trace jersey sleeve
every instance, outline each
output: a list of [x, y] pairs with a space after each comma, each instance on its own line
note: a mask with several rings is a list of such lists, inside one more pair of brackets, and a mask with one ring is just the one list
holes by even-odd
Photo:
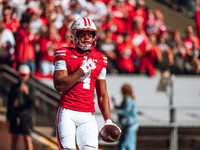
[[67, 70], [67, 68], [66, 61], [62, 60], [58, 61], [56, 61], [54, 67], [55, 65], [55, 70]]
[[99, 74], [98, 76], [98, 80], [102, 79], [105, 80], [106, 78], [106, 68], [103, 68]]
[[107, 68], [107, 62], [108, 64], [107, 58], [104, 54], [103, 57], [103, 68]]
[[102, 69], [98, 76], [98, 79], [106, 79], [106, 75], [107, 69], [106, 71], [107, 65], [107, 57], [106, 56], [102, 54]]
[[54, 55], [54, 59], [53, 62], [55, 66], [55, 62], [58, 61], [66, 61], [66, 58], [67, 48], [59, 48], [61, 49], [57, 49]]

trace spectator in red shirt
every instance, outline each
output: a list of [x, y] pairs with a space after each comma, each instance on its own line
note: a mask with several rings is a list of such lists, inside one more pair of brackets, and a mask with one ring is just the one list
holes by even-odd
[[157, 29], [156, 25], [155, 16], [154, 10], [151, 8], [150, 7], [147, 11], [147, 17], [146, 28], [145, 26], [147, 34], [156, 33]]
[[111, 16], [111, 14], [108, 14], [106, 17], [106, 18], [105, 22], [102, 22], [101, 27], [100, 25], [99, 32], [100, 34], [104, 32], [105, 32], [106, 29], [110, 29], [113, 33], [112, 36], [112, 40], [115, 42], [117, 42], [118, 34], [117, 29], [117, 25], [116, 24], [118, 23], [114, 22], [114, 21]]
[[164, 21], [164, 16], [162, 12], [160, 11], [162, 10], [157, 9], [155, 11], [154, 9], [155, 18], [156, 32], [155, 33], [158, 37], [160, 33], [162, 27], [165, 26]]
[[[196, 0], [196, 27], [198, 39], [198, 40], [200, 44], [200, 1], [198, 0]], [[197, 58], [199, 59], [197, 68], [197, 72], [200, 73], [200, 56]]]
[[199, 40], [194, 34], [194, 30], [192, 26], [187, 26], [186, 31], [186, 37], [183, 41], [186, 48], [186, 54], [187, 52], [186, 59], [186, 60], [188, 64], [187, 66], [191, 66], [190, 67], [192, 69], [188, 69], [190, 68], [188, 67], [187, 67], [186, 71], [187, 73], [189, 72], [193, 74], [194, 72], [194, 74], [199, 73], [200, 70], [199, 69], [200, 59], [199, 61], [200, 51], [200, 47]]
[[198, 0], [196, 0], [196, 23], [197, 35], [200, 40], [200, 1]]
[[135, 13], [134, 18], [137, 17], [141, 18], [143, 21], [142, 25], [143, 29], [145, 29], [147, 17], [147, 13], [145, 9], [144, 8], [145, 4], [145, 0], [137, 0], [136, 2], [135, 9]]
[[40, 73], [45, 76], [52, 75], [54, 70], [53, 61], [55, 51], [58, 47], [57, 46], [59, 40], [60, 42], [61, 38], [58, 33], [58, 30], [52, 25], [51, 25], [48, 30], [47, 35], [43, 34], [44, 35], [40, 37], [39, 44], [40, 49], [39, 60], [39, 69]]
[[59, 48], [64, 47], [68, 47], [72, 45], [71, 43], [70, 34], [69, 36], [70, 32], [68, 29], [67, 32], [65, 32], [62, 34], [66, 36], [62, 38], [59, 34], [58, 31], [59, 30], [55, 28], [53, 24], [50, 24], [48, 27], [48, 31], [44, 32], [43, 31], [39, 41], [40, 52], [39, 55], [39, 70], [37, 73], [37, 75], [41, 75], [45, 77], [52, 77], [54, 69], [53, 62], [54, 54], [56, 49]]
[[113, 20], [113, 22], [116, 26], [116, 30], [117, 34], [123, 34], [125, 32], [126, 28], [126, 23], [128, 15], [128, 10], [126, 9], [125, 0], [115, 0], [115, 4], [114, 2], [113, 5], [110, 11], [112, 20]]
[[139, 16], [139, 18], [135, 18], [133, 22], [133, 31], [130, 33], [132, 45], [133, 47], [133, 54], [136, 56], [134, 60], [135, 64], [135, 71], [136, 73], [140, 72], [138, 70], [138, 64], [140, 63], [139, 60], [140, 62], [140, 57], [144, 54], [146, 45], [148, 38], [144, 30], [142, 25], [143, 23], [143, 18], [142, 20]]
[[133, 48], [132, 44], [130, 40], [130, 35], [127, 33], [126, 32], [123, 36], [123, 42], [118, 44], [117, 47], [117, 55], [118, 53], [117, 60], [117, 67], [120, 73], [133, 73], [134, 71], [134, 67]]
[[154, 65], [156, 61], [161, 62], [162, 60], [162, 54], [157, 44], [157, 38], [155, 34], [150, 34], [149, 37], [149, 39], [146, 45], [144, 54], [140, 57], [140, 60], [138, 68], [140, 73], [144, 73], [149, 75], [150, 76], [154, 76], [156, 74], [155, 70]]
[[17, 17], [13, 17], [13, 11], [11, 7], [10, 6], [6, 6], [4, 9], [3, 13], [4, 21], [6, 28], [9, 29], [14, 33], [16, 32], [19, 27], [19, 21]]
[[40, 20], [42, 20], [42, 23], [43, 27], [47, 25], [49, 21], [50, 16], [50, 12], [48, 6], [48, 4], [42, 3], [39, 5], [39, 12], [38, 12]]
[[34, 75], [35, 69], [35, 51], [33, 45], [33, 43], [37, 41], [37, 39], [35, 35], [30, 32], [30, 27], [31, 15], [27, 13], [26, 13], [22, 15], [22, 18], [20, 22], [20, 26], [16, 33], [15, 40], [16, 38], [16, 51], [15, 56], [16, 54], [17, 69], [20, 64], [28, 64], [31, 70], [31, 74]]
[[131, 32], [133, 24], [134, 17], [135, 13], [135, 2], [134, 4], [132, 0], [126, 0], [125, 7], [126, 10], [127, 8], [128, 14], [126, 21], [126, 29], [130, 32]]
[[200, 51], [198, 50], [200, 50], [200, 46], [199, 39], [195, 36], [193, 27], [189, 25], [189, 26], [186, 27], [186, 36], [183, 41], [185, 45], [186, 49], [189, 55], [189, 53], [192, 53], [193, 49]]
[[147, 34], [152, 34], [150, 33], [156, 34], [156, 35], [158, 38], [161, 32], [159, 31], [163, 30], [161, 28], [165, 27], [164, 21], [164, 17], [162, 13], [159, 9], [154, 10], [152, 9], [148, 9], [147, 13], [148, 11], [148, 13], [146, 25], [146, 30]]
[[58, 36], [60, 36], [57, 40], [57, 46], [58, 48], [62, 47], [66, 47], [73, 46], [71, 47], [75, 46], [71, 44], [70, 34], [71, 34], [69, 29], [65, 29], [67, 30], [63, 33], [62, 34], [62, 35], [59, 34]]

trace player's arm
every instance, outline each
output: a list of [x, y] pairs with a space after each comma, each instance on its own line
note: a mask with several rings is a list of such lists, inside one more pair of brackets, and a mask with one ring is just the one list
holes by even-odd
[[53, 80], [55, 89], [59, 92], [67, 90], [71, 88], [81, 77], [84, 74], [81, 68], [78, 68], [76, 71], [69, 75], [68, 76], [68, 71], [66, 70], [55, 70], [53, 76]]
[[98, 102], [99, 107], [105, 121], [111, 118], [110, 112], [110, 108], [109, 97], [107, 91], [106, 84], [106, 80], [97, 80], [96, 87], [97, 96]]
[[100, 110], [105, 121], [104, 127], [105, 126], [111, 124], [117, 126], [115, 127], [119, 128], [120, 132], [121, 132], [120, 128], [115, 124], [112, 122], [110, 112], [110, 106], [109, 97], [107, 92], [106, 81], [106, 68], [103, 68], [98, 77], [98, 79], [96, 83], [96, 88], [98, 103]]
[[56, 61], [55, 64], [55, 70], [53, 76], [53, 80], [55, 89], [59, 92], [67, 90], [71, 88], [83, 75], [88, 73], [92, 70], [96, 68], [95, 63], [90, 59], [86, 60], [83, 60], [80, 68], [79, 68], [71, 74], [69, 76], [67, 69], [67, 65], [65, 61]]
[[116, 126], [119, 130], [121, 133], [121, 130], [116, 124], [112, 122], [110, 112], [110, 107], [109, 98], [106, 87], [106, 80], [97, 80], [96, 87], [97, 94], [98, 104], [101, 112], [105, 121], [104, 127], [105, 126], [111, 124], [109, 125], [113, 125]]

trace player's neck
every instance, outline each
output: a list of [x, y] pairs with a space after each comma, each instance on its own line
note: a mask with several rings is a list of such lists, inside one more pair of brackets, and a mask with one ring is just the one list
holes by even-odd
[[89, 50], [83, 50], [77, 47], [77, 49], [81, 54], [86, 55], [90, 54], [91, 52], [91, 50], [87, 49]]

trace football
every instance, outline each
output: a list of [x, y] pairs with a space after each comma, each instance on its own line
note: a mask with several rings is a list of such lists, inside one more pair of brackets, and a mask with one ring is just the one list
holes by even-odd
[[117, 141], [120, 137], [121, 136], [121, 132], [119, 128], [117, 126], [110, 124], [109, 125], [105, 125], [101, 130], [99, 133], [99, 135], [103, 141], [107, 142], [111, 142], [109, 143]]

